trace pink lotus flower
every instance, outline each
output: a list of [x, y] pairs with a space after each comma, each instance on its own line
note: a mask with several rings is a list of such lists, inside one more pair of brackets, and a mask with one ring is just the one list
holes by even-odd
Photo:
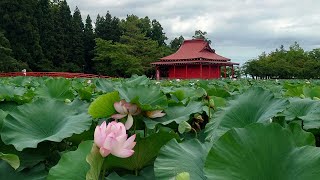
[[136, 142], [134, 142], [136, 136], [135, 134], [131, 136], [131, 137], [127, 139], [128, 135], [126, 134], [126, 130], [124, 124], [119, 122], [113, 121], [106, 126], [106, 122], [104, 122], [99, 126], [96, 127], [94, 134], [94, 142], [99, 148], [100, 154], [104, 157], [108, 156], [110, 154], [122, 158], [126, 158], [131, 156], [134, 152], [133, 147], [135, 146]]
[[122, 100], [119, 102], [115, 102], [114, 105], [115, 110], [120, 114], [115, 114], [111, 116], [113, 118], [117, 120], [117, 119], [121, 119], [127, 116], [127, 120], [125, 124], [126, 130], [130, 129], [132, 127], [133, 123], [133, 115], [138, 115], [141, 111], [141, 110], [136, 104], [132, 104], [125, 101], [126, 100]]
[[162, 112], [164, 110], [155, 110], [153, 111], [147, 111], [146, 114], [149, 118], [155, 118], [162, 117], [166, 114]]

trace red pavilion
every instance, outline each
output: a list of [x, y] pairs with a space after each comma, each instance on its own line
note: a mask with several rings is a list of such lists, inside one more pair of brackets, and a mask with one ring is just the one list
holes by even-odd
[[221, 67], [224, 67], [224, 77], [226, 77], [226, 66], [230, 66], [232, 69], [232, 79], [234, 76], [234, 65], [239, 65], [239, 63], [235, 63], [230, 61], [230, 59], [219, 55], [215, 53], [215, 50], [210, 47], [208, 42], [202, 39], [195, 39], [191, 40], [185, 40], [181, 46], [178, 51], [168, 56], [162, 58], [158, 61], [151, 64], [156, 66], [156, 78], [159, 80], [162, 76], [166, 76], [170, 79], [191, 79], [195, 78], [200, 79], [209, 79], [220, 78]]

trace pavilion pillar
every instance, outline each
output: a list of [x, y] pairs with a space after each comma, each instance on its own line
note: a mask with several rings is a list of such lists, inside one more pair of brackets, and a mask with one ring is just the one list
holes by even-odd
[[226, 66], [224, 66], [224, 78], [226, 78]]
[[232, 80], [234, 77], [234, 66], [232, 64]]
[[160, 80], [160, 73], [159, 66], [156, 66], [156, 80]]
[[173, 78], [177, 77], [176, 76], [176, 69], [174, 64], [173, 66]]
[[189, 78], [188, 77], [188, 72], [187, 63], [185, 66], [185, 79]]
[[200, 76], [201, 80], [203, 76], [202, 69], [202, 63], [200, 63]]
[[212, 65], [210, 63], [208, 68], [209, 70], [209, 79], [211, 79], [211, 70], [212, 66], [211, 68]]

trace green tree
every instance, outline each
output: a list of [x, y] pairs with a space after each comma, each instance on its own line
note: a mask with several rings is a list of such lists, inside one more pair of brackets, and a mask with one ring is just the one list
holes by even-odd
[[72, 52], [72, 18], [70, 9], [66, 1], [64, 0], [56, 3], [53, 7], [55, 28], [54, 29], [54, 37], [56, 41], [55, 46], [54, 56], [53, 60], [53, 64], [57, 71], [69, 71], [69, 70], [73, 71], [73, 69], [78, 69], [78, 67], [74, 67], [70, 62], [71, 62]]
[[96, 38], [101, 38], [105, 40], [111, 40], [114, 42], [119, 42], [121, 34], [122, 34], [121, 31], [119, 24], [120, 22], [119, 18], [113, 17], [112, 16], [109, 11], [108, 11], [104, 18], [99, 15], [97, 17], [95, 27]]
[[140, 27], [141, 32], [145, 34], [145, 36], [151, 38], [152, 36], [152, 32], [151, 21], [147, 15], [146, 17], [142, 18], [141, 17], [138, 24], [137, 25], [139, 29]]
[[10, 41], [13, 52], [13, 57], [22, 61], [28, 64], [31, 69], [36, 71], [40, 70], [39, 64], [44, 58], [41, 47], [39, 41], [40, 41], [38, 29], [36, 20], [33, 15], [38, 1], [36, 0], [0, 0], [0, 28], [4, 30], [4, 33], [7, 39]]
[[210, 44], [211, 44], [211, 40], [210, 40], [206, 37], [207, 33], [206, 31], [196, 30], [194, 35], [191, 37], [194, 39], [203, 39], [209, 43]]
[[[122, 29], [123, 33], [120, 38], [120, 42], [115, 42], [111, 40], [107, 41], [100, 39], [96, 39], [95, 55], [94, 62], [96, 71], [102, 74], [113, 76], [129, 77], [133, 74], [137, 74], [140, 75], [145, 74], [149, 76], [153, 76], [155, 72], [154, 67], [152, 67], [150, 63], [155, 61], [164, 55], [168, 55], [168, 47], [164, 46], [159, 46], [157, 41], [147, 37], [146, 32], [147, 26], [145, 23], [148, 22], [146, 17], [142, 19], [137, 16], [133, 15], [128, 15], [126, 19], [123, 19], [120, 23], [120, 29]], [[98, 18], [101, 20], [101, 17]], [[141, 27], [145, 27], [145, 29]]]
[[94, 42], [95, 36], [93, 30], [92, 21], [89, 15], [88, 15], [86, 19], [86, 22], [84, 28], [84, 37], [83, 35], [84, 41], [83, 39], [84, 46], [84, 50], [85, 68], [85, 72], [93, 73], [93, 63], [92, 61], [94, 57], [94, 53], [95, 41]]
[[28, 67], [27, 64], [20, 62], [19, 62], [15, 59], [12, 56], [12, 51], [11, 49], [9, 40], [5, 37], [3, 33], [0, 30], [0, 72], [9, 72], [22, 71], [20, 70], [25, 69]]
[[95, 51], [96, 55], [94, 59], [96, 71], [100, 74], [107, 75], [115, 77], [129, 77], [133, 74], [139, 74], [139, 75], [143, 74], [143, 68], [140, 63], [138, 58], [132, 55], [131, 54], [131, 47], [127, 45], [119, 43], [113, 43], [110, 39], [109, 41], [98, 38], [97, 37]]
[[42, 71], [50, 71], [54, 70], [52, 62], [54, 58], [54, 54], [55, 50], [54, 45], [56, 42], [54, 38], [54, 27], [53, 14], [52, 9], [50, 4], [50, 0], [39, 0], [36, 7], [34, 15], [37, 21], [37, 26], [39, 30], [40, 40], [40, 45], [42, 49], [44, 55], [44, 59], [39, 64], [39, 70]]
[[318, 56], [318, 51], [316, 50], [309, 52], [305, 52], [296, 41], [294, 44], [289, 47], [289, 50], [286, 50], [282, 44], [280, 48], [267, 54], [264, 53], [257, 58], [257, 59], [246, 62], [243, 68], [244, 69], [244, 73], [249, 74], [256, 77], [263, 78], [278, 78], [282, 79], [301, 78], [319, 78], [319, 66], [320, 68], [319, 60], [316, 60]]
[[72, 17], [72, 27], [71, 46], [72, 48], [71, 53], [69, 59], [70, 59], [69, 64], [71, 64], [72, 67], [73, 65], [75, 69], [71, 69], [71, 71], [78, 72], [84, 71], [85, 64], [84, 53], [84, 26], [81, 15], [80, 11], [77, 6]]
[[147, 37], [146, 38], [146, 34], [142, 32], [138, 25], [139, 25], [140, 21], [138, 17], [134, 15], [129, 15], [131, 16], [127, 16], [126, 20], [123, 20], [121, 24], [121, 28], [125, 31], [124, 32], [120, 39], [120, 43], [126, 44], [126, 45], [130, 46], [131, 52], [129, 53], [141, 61], [140, 62], [140, 63], [143, 68], [146, 75], [151, 76], [154, 74], [154, 69], [151, 65], [150, 63], [153, 62], [161, 57], [159, 50], [157, 41], [155, 41]]
[[184, 41], [184, 38], [181, 34], [178, 38], [174, 38], [170, 43], [170, 47], [173, 51], [177, 51], [180, 47]]
[[169, 39], [166, 37], [164, 31], [163, 33], [163, 29], [160, 23], [155, 19], [153, 20], [152, 21], [152, 25], [151, 34], [150, 38], [153, 40], [157, 41], [159, 46], [166, 46], [165, 40]]

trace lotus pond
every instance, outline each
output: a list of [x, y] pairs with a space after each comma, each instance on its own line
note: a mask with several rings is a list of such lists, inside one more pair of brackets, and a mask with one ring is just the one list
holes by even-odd
[[311, 180], [320, 179], [320, 86], [320, 80], [267, 80], [191, 80], [155, 81], [142, 76], [134, 76], [128, 79], [81, 79], [17, 77], [0, 79], [0, 179], [27, 180], [41, 179], [56, 180], [79, 180], [83, 179], [96, 180], [100, 179], [117, 180], [133, 179], [142, 180], [162, 179], [193, 180], [201, 179], [228, 180]]

